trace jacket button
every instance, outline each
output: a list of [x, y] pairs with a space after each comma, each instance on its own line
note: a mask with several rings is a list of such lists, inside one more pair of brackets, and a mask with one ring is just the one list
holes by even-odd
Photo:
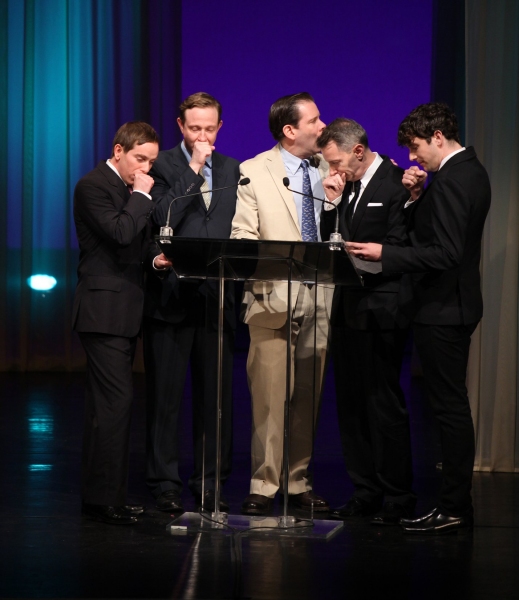
[[206, 217], [205, 221], [206, 219], [206, 221], [210, 221], [210, 217]]

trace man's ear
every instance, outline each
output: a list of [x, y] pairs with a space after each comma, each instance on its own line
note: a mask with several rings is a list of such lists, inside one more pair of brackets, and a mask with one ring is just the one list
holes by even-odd
[[363, 145], [361, 144], [356, 144], [353, 148], [353, 150], [352, 150], [355, 155], [357, 159], [357, 160], [362, 161], [362, 160], [364, 156], [365, 149]]
[[444, 144], [445, 139], [443, 133], [439, 130], [435, 130], [433, 134], [432, 138], [437, 146], [440, 147]]
[[292, 125], [285, 125], [282, 130], [285, 137], [292, 140], [295, 138], [294, 126]]

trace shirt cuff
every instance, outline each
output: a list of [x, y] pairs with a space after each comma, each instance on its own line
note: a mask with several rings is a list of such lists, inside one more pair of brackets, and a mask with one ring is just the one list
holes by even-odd
[[145, 196], [151, 201], [152, 199], [151, 195], [142, 191], [138, 190], [134, 190], [134, 192], [137, 192], [144, 195]]
[[335, 210], [333, 209], [335, 208], [328, 203], [332, 203], [336, 208], [340, 203], [342, 198], [342, 195], [330, 201], [328, 198], [326, 203], [323, 203], [324, 209], [326, 211]]

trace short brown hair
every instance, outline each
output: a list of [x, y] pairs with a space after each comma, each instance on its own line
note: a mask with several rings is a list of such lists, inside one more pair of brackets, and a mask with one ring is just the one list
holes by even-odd
[[358, 123], [351, 119], [341, 118], [337, 118], [328, 125], [322, 132], [317, 141], [317, 146], [322, 149], [331, 142], [335, 142], [338, 148], [349, 153], [356, 144], [360, 144], [366, 148], [369, 148], [367, 134], [364, 128]]
[[147, 123], [140, 121], [131, 121], [122, 125], [117, 131], [114, 137], [112, 147], [112, 156], [114, 156], [113, 151], [114, 147], [118, 144], [121, 145], [125, 153], [126, 153], [133, 149], [135, 145], [141, 145], [147, 143], [155, 143], [159, 144], [159, 137], [156, 131]]
[[204, 92], [197, 92], [187, 97], [182, 103], [179, 108], [179, 117], [183, 124], [185, 121], [185, 111], [194, 108], [203, 108], [212, 107], [216, 108], [218, 115], [218, 122], [222, 121], [221, 120], [222, 108], [220, 103], [212, 96]]
[[303, 102], [314, 102], [313, 96], [306, 92], [302, 92], [296, 94], [288, 95], [280, 98], [271, 105], [269, 116], [269, 128], [275, 140], [279, 142], [284, 138], [283, 128], [287, 125], [297, 126], [300, 120], [299, 104]]

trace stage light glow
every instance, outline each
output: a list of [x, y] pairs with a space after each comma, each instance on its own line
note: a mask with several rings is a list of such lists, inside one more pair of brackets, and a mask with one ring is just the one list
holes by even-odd
[[55, 287], [57, 283], [57, 279], [52, 276], [47, 275], [43, 274], [37, 274], [28, 278], [27, 282], [30, 288], [37, 291], [49, 291]]

